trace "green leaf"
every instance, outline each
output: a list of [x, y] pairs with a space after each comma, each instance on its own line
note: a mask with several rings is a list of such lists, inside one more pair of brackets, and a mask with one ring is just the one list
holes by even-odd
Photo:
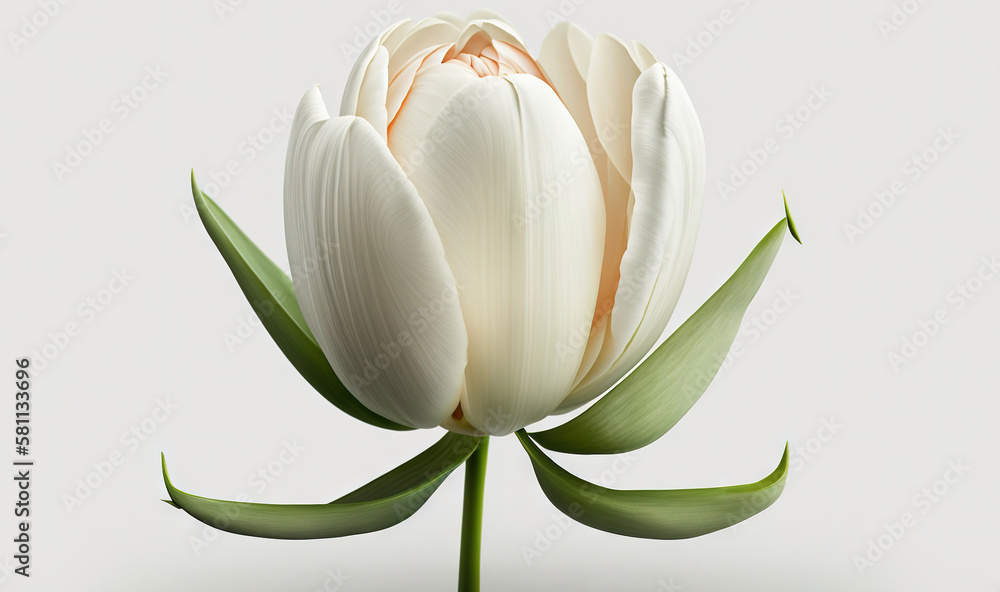
[[658, 439], [673, 427], [703, 394], [720, 368], [737, 334], [743, 315], [760, 286], [781, 244], [786, 228], [784, 218], [765, 236], [731, 277], [651, 355], [621, 382], [582, 414], [558, 427], [532, 434], [536, 442], [550, 450], [580, 454], [608, 454], [636, 450]]
[[163, 476], [170, 498], [168, 503], [183, 510], [201, 522], [227, 532], [274, 539], [310, 539], [339, 537], [382, 530], [399, 523], [413, 515], [436, 490], [448, 475], [476, 450], [481, 439], [449, 432], [433, 446], [411, 460], [360, 488], [330, 503], [288, 505], [225, 501], [195, 496], [179, 490], [171, 483], [163, 457]]
[[731, 526], [756, 514], [768, 507], [779, 497], [785, 485], [788, 465], [788, 450], [787, 443], [780, 463], [772, 473], [756, 483], [727, 487], [669, 490], [614, 490], [590, 483], [576, 477], [557, 465], [540, 450], [523, 429], [516, 433], [530, 458], [538, 481], [546, 497], [561, 511], [574, 520], [597, 529], [630, 537], [656, 539], [681, 539], [699, 536]]
[[297, 302], [291, 280], [286, 273], [263, 253], [214, 201], [200, 190], [192, 173], [192, 190], [198, 213], [209, 235], [226, 261], [248, 301], [266, 329], [285, 356], [315, 390], [340, 409], [355, 418], [378, 427], [400, 431], [413, 429], [384, 418], [365, 407], [353, 396], [337, 377], [308, 327]]
[[798, 243], [802, 245], [802, 241], [790, 212], [787, 199], [783, 190], [782, 193], [785, 213], [789, 232]]

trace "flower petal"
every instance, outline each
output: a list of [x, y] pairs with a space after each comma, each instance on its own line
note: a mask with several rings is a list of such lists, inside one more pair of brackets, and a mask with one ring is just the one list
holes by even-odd
[[367, 120], [380, 135], [385, 143], [387, 137], [388, 115], [386, 104], [388, 85], [388, 53], [385, 47], [379, 46], [364, 76], [360, 89], [356, 115]]
[[643, 72], [659, 62], [653, 54], [645, 45], [638, 41], [632, 41], [632, 55], [639, 69]]
[[419, 21], [407, 34], [396, 49], [390, 55], [388, 68], [391, 75], [395, 75], [416, 55], [425, 51], [429, 48], [444, 44], [451, 44], [458, 38], [460, 30], [450, 22], [431, 17]]
[[392, 122], [409, 92], [418, 73], [421, 69], [440, 63], [451, 45], [445, 44], [430, 48], [418, 54], [396, 74], [389, 86], [386, 99], [387, 116], [390, 123]]
[[445, 260], [443, 248], [424, 203], [369, 123], [357, 117], [329, 118], [317, 88], [305, 94], [294, 119], [285, 172], [285, 215], [286, 239], [296, 295], [307, 323], [336, 373], [356, 398], [373, 411], [401, 423], [417, 427], [434, 427], [446, 419], [459, 403], [466, 358], [467, 340], [454, 278]]
[[491, 20], [503, 23], [510, 27], [510, 22], [501, 15], [495, 11], [487, 9], [477, 9], [470, 13], [466, 19], [466, 23], [474, 21]]
[[632, 119], [632, 92], [636, 81], [641, 73], [631, 55], [628, 47], [620, 40], [612, 36], [603, 34], [598, 36], [594, 42], [587, 79], [588, 98], [595, 128], [608, 157], [626, 181], [632, 178], [631, 132], [629, 125]]
[[673, 72], [662, 64], [656, 64], [641, 75], [635, 86], [632, 143], [634, 165], [632, 187], [635, 197], [626, 252], [622, 258], [621, 275], [602, 356], [614, 361], [605, 373], [589, 377], [559, 409], [564, 410], [577, 406], [599, 395], [612, 386], [644, 357], [662, 334], [680, 295], [692, 258], [703, 199], [706, 168], [704, 140], [699, 120], [684, 86]]
[[408, 18], [393, 24], [371, 40], [356, 61], [348, 78], [343, 95], [340, 114], [344, 116], [357, 114], [360, 92], [368, 68], [378, 52], [379, 47], [383, 45], [385, 41], [399, 31], [405, 31], [411, 26]]
[[527, 55], [531, 55], [523, 40], [511, 26], [500, 20], [471, 20], [459, 36], [455, 44], [456, 52], [464, 52], [478, 54], [482, 48], [488, 45], [493, 41], [501, 41], [510, 45]]
[[[615, 359], [610, 357], [612, 346], [608, 337], [610, 327], [608, 321], [615, 304], [621, 276], [621, 262], [628, 244], [631, 190], [626, 180], [622, 178], [617, 169], [604, 158], [606, 184], [604, 191], [606, 218], [605, 242], [601, 276], [596, 307], [594, 312], [593, 323], [588, 350], [593, 350], [593, 355], [585, 357], [577, 383], [584, 381], [586, 376], [605, 372]], [[614, 352], [615, 357], [621, 352]], [[609, 342], [605, 348], [606, 338]]]
[[[626, 247], [628, 232], [628, 205], [630, 190], [628, 183], [609, 161], [595, 128], [588, 97], [584, 65], [588, 65], [592, 41], [582, 29], [566, 21], [555, 26], [543, 43], [538, 62], [578, 124], [587, 141], [601, 180], [605, 200], [606, 218], [605, 247], [599, 293], [586, 355], [581, 365], [577, 382], [583, 380], [597, 361], [602, 348], [606, 327], [606, 317], [613, 305], [619, 277], [621, 259]], [[602, 132], [607, 136], [618, 134], [627, 126], [620, 123], [620, 130], [606, 129]]]
[[391, 56], [397, 49], [402, 42], [410, 33], [416, 25], [411, 19], [406, 19], [398, 26], [394, 26], [391, 30], [387, 30], [382, 36], [381, 45], [385, 47]]
[[[589, 42], [587, 34], [577, 26], [565, 21], [556, 25], [545, 38], [538, 56], [537, 62], [573, 116], [588, 142], [598, 142], [587, 95], [586, 80], [586, 70], [580, 67], [580, 54], [585, 53], [589, 62], [590, 47], [586, 46], [585, 52], [581, 47], [582, 41], [576, 41], [575, 46], [570, 42], [571, 35]], [[598, 152], [592, 147], [591, 152]]]
[[462, 87], [433, 122], [428, 136], [439, 140], [410, 174], [441, 235], [445, 253], [460, 289], [459, 297], [469, 334], [469, 359], [462, 410], [469, 423], [488, 434], [504, 435], [548, 415], [570, 390], [583, 357], [597, 293], [603, 250], [604, 214], [600, 182], [581, 133], [549, 85], [532, 76], [517, 74], [506, 77], [478, 78]]
[[574, 25], [570, 27], [567, 33], [567, 43], [574, 62], [581, 76], [586, 81], [589, 71], [594, 40], [581, 28]]
[[449, 22], [459, 29], [463, 29], [467, 21], [467, 20], [456, 14], [449, 11], [440, 11], [433, 16], [436, 18], [443, 21]]
[[444, 63], [431, 66], [417, 75], [403, 104], [393, 120], [388, 137], [388, 145], [392, 153], [407, 174], [414, 168], [423, 162], [427, 153], [436, 149], [438, 142], [433, 138], [427, 139], [428, 131], [435, 119], [459, 89], [479, 78], [470, 68], [454, 63]]

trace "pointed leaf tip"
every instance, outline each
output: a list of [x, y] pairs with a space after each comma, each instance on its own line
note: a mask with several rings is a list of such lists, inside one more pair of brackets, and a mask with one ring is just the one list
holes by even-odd
[[200, 188], [198, 184], [196, 179], [196, 175], [194, 170], [192, 167], [191, 172], [191, 181], [192, 193], [194, 200], [196, 203], [200, 201], [201, 193]]
[[803, 244], [796, 227], [793, 219], [790, 213], [787, 198], [784, 191], [782, 190], [787, 227], [790, 233], [799, 244]]

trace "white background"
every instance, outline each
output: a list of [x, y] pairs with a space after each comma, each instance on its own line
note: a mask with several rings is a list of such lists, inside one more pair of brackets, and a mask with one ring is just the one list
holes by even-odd
[[[828, 3], [781, 0], [678, 2], [518, 0], [496, 5], [537, 51], [552, 18], [568, 17], [588, 30], [642, 41], [681, 75], [702, 119], [709, 153], [708, 184], [696, 258], [671, 330], [719, 286], [782, 213], [779, 191], [786, 190], [805, 245], [787, 240], [747, 317], [763, 319], [767, 332], [739, 336], [746, 351], [725, 369], [689, 415], [659, 442], [630, 456], [626, 471], [614, 458], [553, 456], [576, 474], [620, 488], [703, 487], [755, 481], [772, 470], [787, 439], [794, 450], [785, 494], [769, 509], [736, 528], [688, 541], [633, 540], [564, 522], [542, 494], [515, 438], [493, 439], [489, 468], [483, 558], [483, 590], [829, 590], [942, 590], [986, 592], [1000, 588], [996, 361], [1000, 280], [980, 281], [981, 259], [1000, 255], [996, 172], [998, 125], [997, 2], [980, 1], [848, 0]], [[389, 13], [418, 18], [445, 9], [464, 14], [479, 6], [450, 1], [269, 2], [249, 0], [222, 14], [211, 0], [149, 3], [105, 0], [67, 3], [24, 43], [12, 40], [42, 8], [36, 0], [7, 0], [0, 14], [3, 189], [0, 208], [4, 391], [0, 413], [0, 457], [13, 459], [13, 359], [54, 344], [58, 352], [33, 380], [32, 578], [12, 575], [14, 483], [7, 477], [0, 492], [0, 590], [314, 590], [339, 571], [344, 591], [455, 589], [462, 474], [459, 470], [412, 519], [391, 530], [347, 539], [293, 542], [220, 535], [195, 554], [191, 540], [206, 536], [201, 524], [164, 504], [158, 454], [165, 451], [178, 486], [202, 495], [270, 502], [318, 502], [336, 498], [408, 458], [440, 437], [441, 431], [391, 434], [352, 420], [311, 391], [261, 329], [245, 330], [250, 308], [190, 207], [189, 171], [194, 166], [204, 186], [233, 159], [240, 169], [216, 199], [274, 260], [285, 264], [281, 193], [287, 126], [251, 160], [241, 145], [318, 82], [334, 112], [352, 61], [345, 51]], [[105, 117], [114, 126], [72, 172], [57, 175], [53, 167]], [[889, 361], [940, 309], [948, 318], [904, 365]], [[778, 147], [733, 193], [719, 187], [771, 138]], [[916, 522], [862, 571], [856, 563], [908, 511]], [[80, 504], [66, 505], [81, 483], [116, 451], [123, 460]], [[125, 113], [118, 99], [143, 83], [148, 68], [167, 76]], [[304, 448], [289, 465], [277, 461], [285, 441]], [[875, 196], [897, 181], [904, 191], [884, 207]], [[281, 474], [264, 488], [248, 477], [269, 467]], [[162, 422], [151, 420], [158, 399], [177, 407]], [[143, 422], [152, 433], [141, 442], [122, 435]], [[942, 128], [956, 135], [944, 151], [932, 148]], [[795, 298], [780, 314], [772, 306], [782, 290]], [[128, 285], [112, 296], [114, 274], [125, 270]], [[878, 26], [904, 7], [897, 31]], [[815, 87], [833, 94], [804, 108]], [[524, 546], [546, 549], [528, 565]], [[953, 291], [960, 283], [978, 291], [969, 299]], [[69, 322], [80, 327], [67, 341], [59, 335]], [[778, 124], [798, 111], [799, 128]], [[957, 480], [948, 463], [968, 466]]]

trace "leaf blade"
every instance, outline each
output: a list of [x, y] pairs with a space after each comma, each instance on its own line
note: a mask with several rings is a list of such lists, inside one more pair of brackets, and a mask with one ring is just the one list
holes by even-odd
[[704, 535], [741, 522], [767, 508], [781, 495], [787, 478], [788, 458], [787, 443], [781, 461], [769, 475], [754, 483], [726, 487], [668, 490], [616, 490], [589, 483], [565, 471], [541, 451], [523, 429], [516, 433], [530, 458], [538, 481], [546, 497], [561, 511], [578, 522], [599, 530], [630, 537], [669, 540], [689, 538]]
[[355, 418], [377, 427], [400, 431], [414, 429], [384, 418], [365, 407], [352, 395], [335, 374], [307, 325], [295, 297], [292, 281], [287, 274], [256, 246], [253, 242], [218, 205], [199, 189], [192, 170], [192, 191], [197, 211], [209, 235], [220, 252], [254, 311], [279, 348], [298, 371], [316, 391], [341, 410]]
[[390, 527], [410, 517], [424, 504], [451, 472], [466, 460], [478, 446], [479, 438], [449, 433], [434, 445], [397, 468], [333, 502], [322, 504], [265, 504], [219, 500], [197, 496], [181, 491], [171, 483], [164, 458], [161, 454], [163, 477], [170, 499], [167, 503], [184, 511], [199, 521], [224, 531], [258, 537], [295, 540], [339, 537], [372, 532]]
[[746, 310], [761, 284], [775, 257], [787, 227], [787, 219], [783, 219], [770, 230], [728, 280], [632, 373], [579, 416], [555, 428], [530, 434], [541, 446], [554, 451], [581, 454], [610, 454], [632, 451], [647, 445], [662, 436], [674, 426], [702, 395], [720, 368], [735, 338]]

